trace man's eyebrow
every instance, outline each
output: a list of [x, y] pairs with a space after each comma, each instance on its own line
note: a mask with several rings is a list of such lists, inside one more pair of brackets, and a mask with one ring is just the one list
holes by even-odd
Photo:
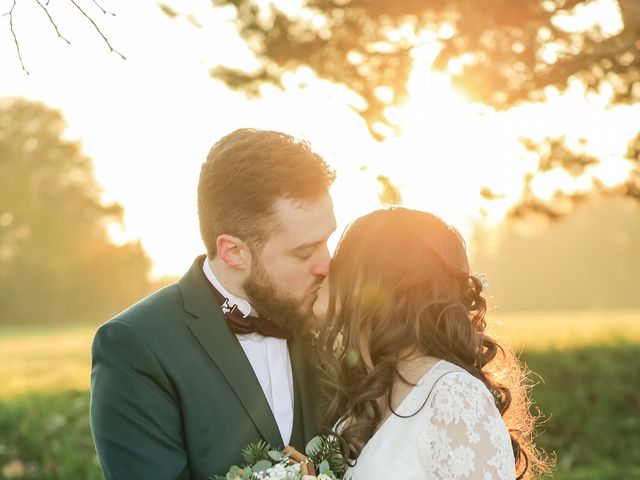
[[310, 248], [315, 247], [323, 243], [323, 241], [317, 241], [313, 242], [299, 245], [290, 250], [294, 251], [302, 250]]

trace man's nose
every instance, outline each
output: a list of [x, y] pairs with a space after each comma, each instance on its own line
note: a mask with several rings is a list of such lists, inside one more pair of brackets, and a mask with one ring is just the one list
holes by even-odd
[[317, 262], [313, 265], [312, 271], [313, 275], [318, 276], [324, 277], [328, 276], [329, 272], [329, 267], [331, 258], [329, 253], [328, 248], [325, 247], [319, 257]]

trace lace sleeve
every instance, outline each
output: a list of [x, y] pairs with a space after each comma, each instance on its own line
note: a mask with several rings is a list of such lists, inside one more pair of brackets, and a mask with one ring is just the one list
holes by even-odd
[[483, 383], [469, 374], [456, 372], [446, 375], [435, 384], [431, 396], [426, 406], [426, 427], [422, 432], [419, 444], [421, 460], [429, 473], [429, 479], [454, 480], [458, 479], [471, 480], [514, 480], [516, 475], [514, 457], [508, 431], [494, 403], [492, 396]]

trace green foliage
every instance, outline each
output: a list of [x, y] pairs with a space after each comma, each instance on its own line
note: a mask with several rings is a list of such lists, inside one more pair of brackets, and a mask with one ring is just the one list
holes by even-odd
[[97, 480], [103, 478], [98, 462], [90, 432], [88, 409], [89, 405], [88, 393], [71, 391], [50, 395], [35, 395], [7, 400], [0, 403], [0, 478], [20, 478], [24, 480], [49, 480], [76, 479]]
[[620, 344], [611, 346], [590, 346], [574, 350], [554, 350], [535, 352], [525, 352], [522, 357], [532, 371], [543, 379], [532, 391], [537, 407], [545, 414], [546, 420], [542, 427], [538, 442], [547, 452], [557, 452], [557, 470], [555, 478], [570, 480], [638, 478], [640, 471], [640, 388], [640, 344]]
[[245, 465], [254, 465], [261, 461], [266, 460], [270, 460], [269, 452], [273, 449], [267, 442], [261, 440], [256, 443], [250, 444], [243, 449], [242, 453]]
[[[209, 480], [250, 480], [254, 474], [265, 472], [278, 464], [288, 469], [293, 466], [289, 452], [275, 450], [266, 442], [261, 440], [256, 443], [251, 443], [243, 449], [242, 454], [246, 465], [241, 469], [235, 465], [231, 467], [225, 476], [213, 475]], [[344, 471], [343, 459], [338, 441], [332, 437], [316, 436], [307, 443], [305, 450], [307, 457], [316, 467], [317, 473], [324, 474], [333, 479], [342, 478]], [[299, 480], [302, 475], [300, 471], [288, 470], [285, 478], [292, 480]]]
[[96, 322], [106, 319], [150, 291], [151, 287], [147, 278], [151, 263], [139, 242], [114, 246], [106, 231], [110, 224], [122, 221], [123, 207], [115, 203], [104, 205], [100, 199], [100, 191], [93, 174], [92, 161], [83, 153], [79, 143], [65, 139], [65, 121], [60, 113], [40, 103], [11, 98], [0, 100], [0, 312], [0, 324], [53, 324], [59, 322]]
[[[335, 438], [323, 436], [316, 436], [306, 446], [305, 452], [315, 465], [326, 465], [326, 468], [338, 476], [344, 474], [344, 461], [339, 442]], [[320, 473], [324, 473], [321, 467]]]

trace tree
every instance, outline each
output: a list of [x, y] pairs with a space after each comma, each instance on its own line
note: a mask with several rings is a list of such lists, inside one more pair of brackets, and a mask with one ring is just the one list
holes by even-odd
[[[379, 126], [394, 126], [386, 114], [387, 107], [402, 100], [407, 94], [407, 80], [413, 66], [413, 55], [423, 44], [440, 44], [434, 67], [452, 76], [454, 86], [469, 98], [498, 109], [507, 109], [521, 102], [543, 100], [545, 88], [552, 86], [563, 90], [573, 78], [595, 91], [606, 84], [613, 89], [613, 102], [636, 102], [640, 97], [640, 3], [636, 0], [610, 0], [611, 6], [620, 8], [621, 28], [617, 31], [607, 31], [598, 25], [585, 29], [575, 28], [568, 19], [575, 13], [592, 2], [588, 0], [429, 0], [303, 0], [301, 9], [293, 13], [277, 6], [286, 2], [272, 2], [269, 11], [262, 6], [265, 2], [254, 0], [214, 0], [214, 6], [235, 8], [238, 31], [261, 65], [255, 71], [243, 71], [225, 66], [216, 67], [212, 73], [231, 87], [256, 95], [260, 85], [266, 82], [281, 86], [283, 75], [304, 66], [311, 68], [319, 78], [345, 86], [363, 100], [354, 106], [366, 121], [373, 136], [378, 139], [385, 138]], [[540, 151], [542, 165], [556, 162], [554, 153], [577, 156], [562, 146], [562, 139], [549, 139], [557, 148]], [[535, 199], [523, 199], [523, 203], [513, 210], [517, 215], [533, 209], [553, 216], [553, 209]], [[638, 199], [640, 167], [619, 192]], [[175, 17], [177, 13], [164, 5], [165, 13]], [[640, 165], [638, 155], [629, 159]]]
[[91, 160], [83, 154], [79, 143], [64, 139], [65, 123], [61, 113], [42, 104], [16, 98], [0, 99], [0, 324], [16, 324], [74, 322], [104, 320], [149, 291], [151, 287], [148, 278], [151, 263], [138, 242], [114, 246], [107, 233], [109, 223], [122, 221], [123, 208], [116, 203], [105, 205], [100, 202], [100, 190], [94, 178]]

